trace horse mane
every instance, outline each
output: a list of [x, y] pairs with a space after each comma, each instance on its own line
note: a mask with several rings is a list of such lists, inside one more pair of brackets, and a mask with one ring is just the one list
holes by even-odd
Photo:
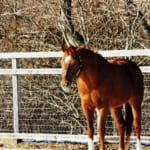
[[101, 61], [108, 62], [107, 59], [106, 59], [100, 54], [92, 50], [84, 48], [83, 46], [79, 46], [76, 50], [79, 54], [80, 56], [81, 54], [81, 57], [85, 55], [89, 56], [89, 57], [93, 55], [94, 55], [95, 59], [98, 59], [96, 60]]

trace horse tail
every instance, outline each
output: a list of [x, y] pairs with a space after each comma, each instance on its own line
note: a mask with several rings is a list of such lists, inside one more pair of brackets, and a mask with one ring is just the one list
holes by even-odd
[[126, 103], [125, 106], [125, 121], [126, 125], [125, 123], [125, 130], [127, 139], [128, 141], [131, 134], [132, 130], [133, 116], [132, 109], [129, 103]]

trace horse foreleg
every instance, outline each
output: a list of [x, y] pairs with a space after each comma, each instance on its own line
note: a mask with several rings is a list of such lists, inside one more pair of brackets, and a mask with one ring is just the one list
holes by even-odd
[[85, 103], [82, 103], [82, 109], [86, 119], [87, 127], [88, 141], [88, 150], [94, 150], [94, 145], [93, 140], [94, 130], [93, 126], [94, 116], [94, 109], [91, 108], [91, 109], [87, 107], [88, 106], [83, 104]]
[[102, 108], [98, 111], [100, 112], [99, 115], [100, 115], [99, 120], [99, 125], [98, 129], [100, 140], [100, 150], [105, 150], [105, 142], [104, 144], [105, 140], [104, 138], [105, 134], [105, 127], [108, 111], [108, 109], [106, 108]]
[[122, 108], [120, 107], [121, 108], [117, 108], [111, 109], [111, 111], [112, 115], [117, 125], [117, 127], [119, 134], [119, 150], [124, 150], [124, 121], [122, 113]]

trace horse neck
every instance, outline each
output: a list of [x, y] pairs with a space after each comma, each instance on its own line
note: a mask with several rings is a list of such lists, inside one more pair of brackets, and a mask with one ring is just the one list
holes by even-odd
[[102, 56], [95, 53], [91, 51], [87, 50], [82, 50], [84, 51], [80, 51], [79, 54], [81, 57], [83, 67], [81, 71], [80, 78], [88, 78], [88, 79], [92, 77], [90, 76], [96, 76], [93, 74], [96, 74], [101, 73], [104, 69], [104, 68], [107, 63], [108, 65], [107, 60], [105, 60]]

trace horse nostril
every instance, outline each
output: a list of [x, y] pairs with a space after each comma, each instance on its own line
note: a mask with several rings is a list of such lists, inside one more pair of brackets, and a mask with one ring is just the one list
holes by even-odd
[[61, 89], [67, 94], [71, 93], [70, 92], [70, 86], [68, 85], [63, 85], [61, 82]]

